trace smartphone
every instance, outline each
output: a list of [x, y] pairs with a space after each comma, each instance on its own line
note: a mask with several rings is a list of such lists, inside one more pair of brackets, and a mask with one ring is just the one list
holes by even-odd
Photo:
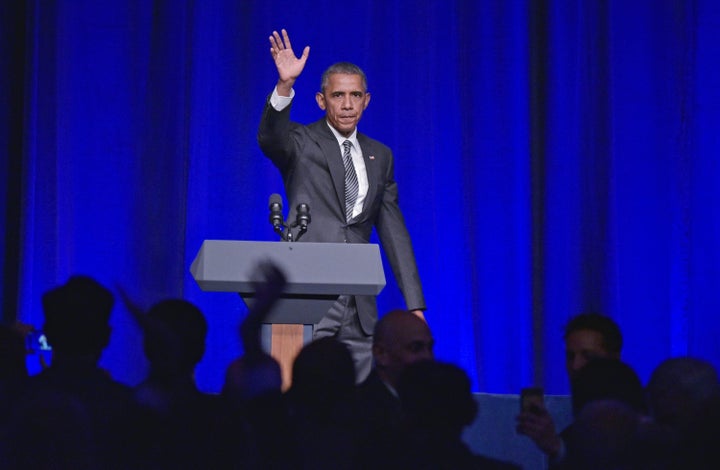
[[544, 390], [540, 387], [527, 387], [521, 389], [520, 398], [520, 408], [522, 412], [527, 411], [537, 413], [545, 409], [544, 396]]
[[52, 347], [48, 342], [47, 338], [44, 333], [40, 330], [32, 330], [26, 337], [26, 346], [28, 353], [32, 354], [39, 353], [47, 353], [52, 351]]

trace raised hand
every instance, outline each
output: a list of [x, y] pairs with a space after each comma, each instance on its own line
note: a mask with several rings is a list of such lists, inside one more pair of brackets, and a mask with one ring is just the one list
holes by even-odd
[[294, 82], [301, 73], [309, 55], [310, 47], [306, 45], [300, 58], [296, 57], [286, 30], [281, 29], [282, 36], [275, 30], [269, 38], [271, 46], [270, 51], [279, 74], [278, 91], [281, 95], [286, 96], [283, 92], [287, 91], [288, 93]]
[[258, 280], [254, 282], [255, 288], [255, 298], [246, 318], [240, 326], [240, 333], [244, 346], [245, 352], [248, 357], [255, 357], [262, 352], [260, 341], [260, 329], [266, 318], [276, 303], [280, 299], [287, 284], [286, 276], [281, 269], [270, 261], [267, 261], [259, 264], [255, 270], [254, 275]]
[[551, 458], [557, 457], [562, 447], [562, 441], [560, 437], [556, 432], [555, 424], [553, 418], [545, 408], [528, 411], [522, 411], [516, 418], [516, 429], [519, 434], [525, 435], [531, 438], [539, 449]]

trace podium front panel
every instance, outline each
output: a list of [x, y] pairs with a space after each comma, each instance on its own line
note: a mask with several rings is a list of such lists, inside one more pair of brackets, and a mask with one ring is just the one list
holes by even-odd
[[378, 295], [386, 283], [378, 244], [258, 242], [218, 240], [205, 240], [191, 267], [191, 271], [200, 288], [206, 291], [235, 292], [251, 295], [260, 275], [257, 269], [262, 261], [271, 261], [283, 271], [287, 279], [286, 295]]

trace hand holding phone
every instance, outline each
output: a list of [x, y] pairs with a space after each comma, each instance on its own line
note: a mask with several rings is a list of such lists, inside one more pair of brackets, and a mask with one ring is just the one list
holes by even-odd
[[521, 389], [520, 404], [521, 412], [530, 412], [538, 414], [545, 409], [544, 396], [544, 390], [540, 387], [528, 387]]

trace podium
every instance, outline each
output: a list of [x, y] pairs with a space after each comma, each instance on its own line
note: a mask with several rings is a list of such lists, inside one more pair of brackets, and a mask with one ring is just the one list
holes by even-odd
[[303, 242], [263, 242], [220, 240], [205, 240], [190, 268], [193, 277], [203, 291], [239, 293], [248, 306], [252, 303], [256, 285], [263, 280], [258, 267], [262, 262], [270, 261], [284, 272], [288, 283], [281, 298], [266, 317], [269, 328], [269, 352], [281, 365], [284, 387], [289, 386], [292, 362], [304, 343], [312, 337], [312, 328], [328, 311], [339, 295], [378, 295], [386, 284], [379, 248], [376, 244], [319, 243]]

